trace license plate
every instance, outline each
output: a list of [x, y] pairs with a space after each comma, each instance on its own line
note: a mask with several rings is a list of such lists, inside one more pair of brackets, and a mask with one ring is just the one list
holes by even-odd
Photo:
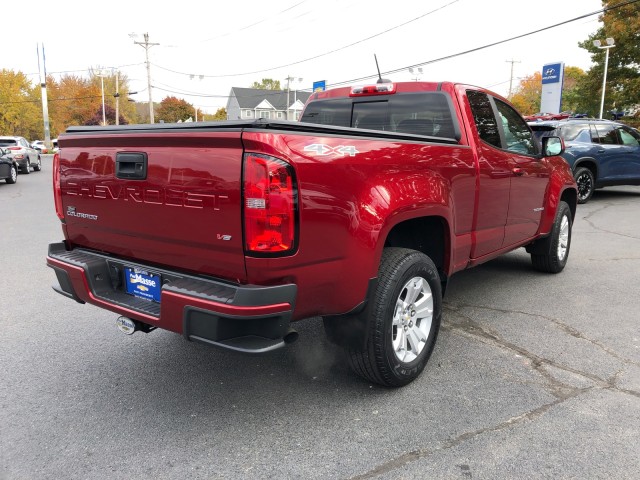
[[137, 297], [151, 301], [160, 302], [161, 286], [161, 276], [136, 268], [125, 267], [125, 280], [127, 293], [131, 294]]

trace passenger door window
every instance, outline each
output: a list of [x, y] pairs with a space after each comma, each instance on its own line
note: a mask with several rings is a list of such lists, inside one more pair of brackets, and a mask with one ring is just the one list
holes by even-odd
[[494, 100], [501, 120], [501, 125], [505, 141], [505, 148], [510, 151], [521, 154], [528, 155], [536, 155], [536, 150], [534, 144], [532, 133], [526, 123], [516, 111], [506, 104], [498, 100]]

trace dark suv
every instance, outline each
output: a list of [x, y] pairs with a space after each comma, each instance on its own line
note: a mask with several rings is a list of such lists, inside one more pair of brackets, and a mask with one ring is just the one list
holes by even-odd
[[538, 138], [545, 136], [560, 136], [565, 142], [565, 151], [561, 156], [569, 163], [578, 187], [578, 203], [586, 203], [591, 197], [595, 189], [615, 185], [640, 185], [640, 132], [623, 124], [614, 121], [585, 119], [569, 119], [565, 120], [529, 122], [529, 124]]

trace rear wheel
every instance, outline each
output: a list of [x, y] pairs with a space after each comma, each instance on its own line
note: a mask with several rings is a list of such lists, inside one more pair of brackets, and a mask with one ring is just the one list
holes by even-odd
[[591, 170], [585, 167], [581, 167], [576, 170], [574, 176], [578, 189], [578, 203], [583, 204], [589, 201], [593, 194], [595, 189], [595, 179], [593, 174]]
[[25, 174], [29, 174], [31, 173], [30, 170], [31, 166], [30, 159], [27, 159], [26, 165], [24, 169], [22, 169], [21, 173]]
[[17, 169], [15, 165], [11, 165], [10, 172], [10, 176], [6, 179], [6, 183], [9, 184], [15, 184], [18, 176]]
[[41, 171], [42, 167], [41, 155], [38, 155], [37, 162], [34, 166], [34, 171], [38, 172]]
[[571, 232], [572, 222], [571, 211], [567, 203], [560, 201], [550, 236], [538, 241], [542, 244], [531, 255], [532, 263], [535, 269], [545, 272], [552, 273], [558, 273], [563, 270], [567, 262], [568, 258], [571, 240]]
[[357, 349], [348, 348], [347, 352], [350, 365], [354, 372], [368, 380], [389, 387], [397, 387], [405, 385], [417, 378], [424, 368], [433, 350], [441, 322], [442, 299], [440, 278], [436, 267], [429, 257], [418, 251], [401, 248], [386, 248], [382, 257], [375, 294], [367, 311], [367, 337], [365, 347]]

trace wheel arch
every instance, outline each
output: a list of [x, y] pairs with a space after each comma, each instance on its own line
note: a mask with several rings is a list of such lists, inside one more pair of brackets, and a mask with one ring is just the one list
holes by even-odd
[[598, 165], [597, 161], [593, 158], [589, 157], [584, 157], [586, 158], [581, 158], [577, 160], [574, 164], [573, 169], [572, 168], [574, 174], [580, 168], [586, 168], [590, 170], [594, 176], [594, 180], [597, 180], [598, 176]]
[[577, 208], [577, 191], [574, 189], [566, 189], [561, 193], [560, 201], [567, 203], [570, 209], [572, 217], [572, 224], [575, 219]]
[[451, 245], [451, 239], [450, 224], [445, 216], [437, 214], [402, 219], [390, 226], [381, 244], [380, 257], [382, 253], [382, 249], [392, 247], [409, 248], [424, 253], [433, 261], [440, 275], [443, 291], [446, 284], [449, 268]]

